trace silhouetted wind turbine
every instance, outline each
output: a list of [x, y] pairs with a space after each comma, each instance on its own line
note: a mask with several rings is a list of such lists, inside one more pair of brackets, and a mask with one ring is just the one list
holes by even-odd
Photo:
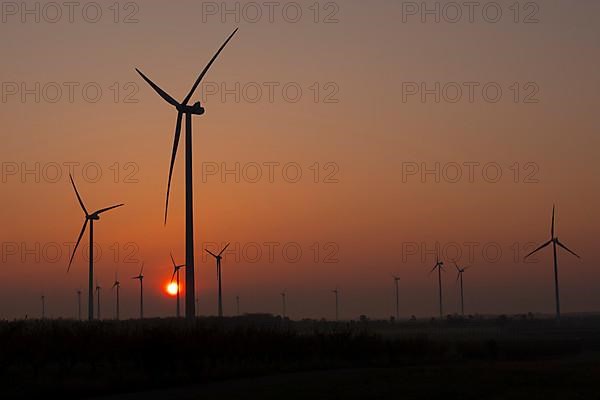
[[173, 257], [172, 253], [170, 253], [171, 261], [172, 259], [173, 269], [173, 273], [171, 281], [172, 283], [174, 279], [176, 276], [176, 284], [177, 288], [176, 299], [176, 317], [180, 319], [180, 281], [179, 270], [184, 267], [185, 267], [185, 264], [177, 265]]
[[284, 288], [284, 291], [280, 293], [280, 294], [282, 298], [282, 317], [285, 318], [286, 316], [286, 291]]
[[41, 297], [42, 313], [41, 319], [45, 319], [45, 295], [42, 294]]
[[212, 58], [201, 73], [193, 85], [190, 91], [181, 103], [176, 100], [154, 83], [137, 68], [135, 69], [149, 85], [168, 103], [176, 108], [178, 113], [176, 123], [174, 140], [170, 164], [168, 182], [166, 195], [165, 216], [165, 225], [167, 220], [168, 205], [171, 181], [181, 131], [182, 119], [184, 113], [186, 118], [185, 147], [185, 163], [186, 167], [185, 171], [186, 191], [186, 258], [185, 262], [186, 268], [186, 305], [185, 310], [187, 319], [191, 319], [195, 318], [195, 283], [194, 276], [195, 272], [194, 253], [193, 198], [192, 123], [192, 115], [202, 115], [205, 111], [199, 101], [190, 106], [188, 104], [196, 89], [213, 63], [227, 44], [238, 30], [237, 28], [227, 39]]
[[565, 250], [578, 258], [582, 258], [581, 257], [561, 243], [558, 238], [555, 234], [555, 206], [553, 206], [551, 228], [551, 236], [550, 240], [540, 246], [524, 257], [526, 259], [535, 253], [549, 245], [552, 244], [553, 248], [554, 271], [555, 287], [556, 314], [556, 318], [560, 320], [560, 305], [559, 290], [558, 271], [557, 250], [557, 246], [561, 247]]
[[239, 317], [240, 313], [240, 298], [238, 294], [236, 297], [236, 308], [237, 314]]
[[464, 299], [463, 280], [463, 274], [466, 270], [470, 268], [471, 267], [468, 267], [460, 268], [455, 261], [454, 264], [457, 270], [457, 282], [460, 281], [461, 302], [461, 314], [464, 318]]
[[87, 211], [75, 185], [74, 181], [71, 175], [69, 175], [73, 187], [80, 205], [85, 214], [85, 220], [69, 262], [68, 271], [69, 271], [76, 251], [79, 245], [89, 220], [90, 225], [89, 234], [90, 235], [89, 242], [89, 262], [88, 285], [88, 319], [93, 321], [94, 314], [93, 293], [94, 289], [93, 285], [94, 279], [94, 275], [93, 262], [94, 258], [93, 251], [93, 229], [94, 221], [100, 219], [100, 214], [113, 209], [124, 205], [125, 204], [120, 204], [98, 210], [90, 214]]
[[437, 254], [436, 256], [436, 263], [432, 270], [430, 272], [431, 274], [434, 270], [438, 269], [438, 274], [439, 296], [439, 307], [440, 319], [443, 319], [443, 313], [442, 292], [442, 288], [441, 273], [444, 269], [443, 267], [444, 263], [439, 260], [439, 256]]
[[396, 307], [396, 321], [400, 320], [399, 319], [399, 294], [398, 283], [400, 279], [400, 278], [396, 276], [392, 276], [394, 280], [395, 286]]
[[211, 255], [216, 259], [217, 276], [218, 286], [218, 316], [221, 317], [223, 316], [222, 301], [222, 285], [221, 264], [222, 254], [230, 244], [229, 242], [219, 253], [220, 254], [216, 255], [207, 249], [204, 250]]
[[144, 279], [143, 273], [144, 263], [142, 263], [141, 269], [139, 275], [131, 278], [134, 279], [138, 279], [140, 283], [140, 319], [144, 319], [143, 306], [143, 277]]
[[100, 298], [100, 293], [102, 288], [100, 286], [96, 280], [96, 287], [95, 289], [97, 293], [97, 316], [99, 321], [101, 319], [101, 315]]
[[81, 290], [77, 290], [78, 302], [78, 318], [80, 322], [81, 320], [81, 296], [82, 292]]
[[118, 273], [115, 273], [115, 282], [113, 283], [112, 290], [116, 290], [116, 320], [120, 320], [120, 298], [119, 294], [120, 290], [120, 282], [118, 279]]
[[196, 300], [195, 298], [196, 304], [196, 309], [199, 314], [200, 307], [199, 304], [200, 304], [200, 300], [199, 293], [196, 294]]
[[335, 320], [338, 321], [339, 319], [339, 291], [337, 287], [336, 289], [332, 291], [334, 293], [335, 297]]

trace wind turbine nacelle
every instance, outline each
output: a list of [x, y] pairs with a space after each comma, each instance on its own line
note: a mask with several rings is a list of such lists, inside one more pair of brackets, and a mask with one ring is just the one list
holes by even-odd
[[196, 102], [191, 106], [188, 105], [182, 106], [180, 111], [183, 111], [184, 113], [196, 115], [201, 115], [205, 113], [205, 109], [202, 107], [200, 102]]
[[93, 214], [89, 216], [88, 219], [93, 220], [98, 220], [100, 219], [99, 215], [95, 214]]
[[205, 113], [205, 109], [202, 107], [200, 102], [196, 102], [192, 107], [194, 110], [194, 114], [201, 115]]

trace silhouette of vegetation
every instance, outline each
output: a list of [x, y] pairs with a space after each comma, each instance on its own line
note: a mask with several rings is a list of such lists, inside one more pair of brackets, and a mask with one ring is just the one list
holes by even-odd
[[393, 368], [421, 366], [460, 365], [476, 361], [497, 362], [545, 361], [591, 354], [600, 350], [600, 318], [566, 318], [559, 324], [552, 320], [513, 318], [490, 319], [453, 317], [444, 321], [376, 321], [366, 318], [353, 322], [334, 322], [310, 320], [294, 321], [259, 314], [228, 318], [201, 318], [191, 323], [180, 319], [167, 319], [81, 322], [68, 320], [47, 320], [0, 322], [0, 380], [8, 397], [45, 395], [60, 395], [64, 397], [79, 397], [83, 394], [106, 394], [155, 389], [243, 377], [256, 377], [275, 373], [353, 368]]

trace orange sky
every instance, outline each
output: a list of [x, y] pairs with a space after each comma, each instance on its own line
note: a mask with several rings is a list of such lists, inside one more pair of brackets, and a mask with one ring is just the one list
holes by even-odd
[[[600, 273], [595, 265], [599, 220], [598, 135], [598, 3], [545, 0], [535, 14], [540, 23], [514, 23], [509, 1], [501, 1], [503, 19], [492, 24], [476, 13], [474, 22], [421, 22], [419, 15], [403, 17], [402, 2], [338, 1], [337, 9], [322, 2], [317, 24], [311, 2], [298, 2], [304, 12], [298, 23], [287, 22], [280, 12], [253, 23], [247, 15], [221, 17], [203, 14], [202, 2], [138, 2], [138, 9], [122, 9], [117, 24], [107, 4], [99, 23], [89, 23], [77, 11], [71, 24], [65, 15], [56, 23], [11, 15], [4, 9], [1, 25], [2, 85], [0, 158], [2, 162], [0, 318], [39, 314], [39, 295], [44, 291], [49, 315], [74, 316], [77, 287], [85, 288], [87, 234], [68, 276], [68, 242], [74, 242], [84, 220], [68, 181], [69, 162], [87, 207], [93, 210], [123, 201], [127, 206], [106, 214], [95, 227], [96, 240], [103, 253], [95, 266], [101, 285], [108, 288], [118, 267], [123, 283], [122, 315], [136, 316], [137, 284], [128, 278], [138, 273], [138, 261], [145, 260], [147, 314], [160, 316], [174, 314], [174, 302], [162, 292], [170, 273], [169, 251], [184, 261], [183, 145], [175, 167], [169, 224], [163, 228], [164, 196], [176, 113], [134, 73], [137, 66], [173, 96], [181, 100], [213, 52], [237, 25], [241, 29], [205, 78], [204, 90], [217, 88], [220, 93], [205, 96], [206, 115], [194, 118], [196, 248], [201, 315], [216, 314], [216, 281], [214, 261], [201, 256], [202, 244], [234, 242], [223, 263], [226, 314], [235, 312], [235, 295], [241, 296], [242, 312], [280, 312], [280, 290], [288, 289], [288, 313], [293, 317], [333, 317], [333, 288], [339, 286], [342, 317], [387, 317], [393, 313], [393, 273], [401, 275], [401, 315], [429, 316], [437, 313], [435, 277], [428, 275], [435, 257], [427, 251], [438, 241], [450, 259], [455, 243], [476, 248], [472, 257], [463, 254], [462, 263], [475, 265], [465, 276], [467, 311], [483, 313], [552, 312], [554, 305], [550, 251], [543, 253], [534, 264], [523, 264], [514, 247], [547, 240], [553, 201], [558, 205], [557, 229], [561, 240], [584, 257], [582, 262], [560, 252], [561, 298], [564, 312], [600, 310]], [[456, 104], [429, 94], [422, 103], [419, 93], [403, 101], [402, 91], [414, 83], [427, 85], [478, 82], [480, 88], [491, 82], [504, 91], [499, 102], [490, 103], [477, 88], [473, 103], [465, 95]], [[449, 269], [444, 281], [446, 312], [458, 310], [455, 273]], [[438, 162], [443, 173], [438, 184], [432, 176], [404, 175], [411, 166], [433, 168]], [[241, 176], [202, 175], [206, 169], [238, 166]], [[482, 175], [483, 165], [500, 166], [503, 177], [491, 184], [492, 173]], [[495, 262], [480, 250], [500, 247], [503, 256]], [[95, 86], [103, 91], [95, 104], [84, 99], [83, 86], [91, 97]], [[303, 251], [298, 263], [285, 256], [282, 249]], [[102, 315], [111, 316], [111, 297], [106, 290]], [[31, 93], [21, 97], [23, 86], [34, 91], [39, 81], [39, 103]], [[533, 104], [522, 101], [532, 88], [539, 88]], [[298, 86], [303, 92], [297, 103], [286, 100]], [[239, 82], [239, 92], [221, 97], [222, 84], [233, 90]], [[454, 166], [461, 165], [462, 179], [452, 184]], [[478, 163], [471, 183], [466, 163]], [[133, 10], [138, 23], [121, 22]], [[256, 164], [261, 166], [262, 178], [253, 183]], [[73, 102], [69, 102], [67, 85], [75, 86]], [[62, 96], [53, 104], [56, 86], [63, 88]], [[296, 166], [303, 174], [297, 183], [292, 183]], [[262, 88], [262, 97], [253, 103], [256, 87]], [[275, 87], [273, 101], [268, 99], [268, 86]], [[524, 183], [531, 171], [537, 183]], [[330, 13], [337, 23], [322, 23]], [[514, 102], [515, 81], [521, 98]], [[533, 10], [521, 10], [520, 21]], [[275, 173], [269, 181], [269, 164]]]

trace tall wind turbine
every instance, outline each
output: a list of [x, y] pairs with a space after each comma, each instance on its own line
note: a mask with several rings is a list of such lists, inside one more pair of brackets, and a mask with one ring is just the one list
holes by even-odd
[[559, 292], [558, 269], [557, 250], [557, 246], [561, 247], [565, 250], [578, 258], [582, 258], [571, 250], [564, 244], [560, 242], [557, 236], [555, 236], [555, 206], [553, 206], [551, 228], [551, 235], [550, 240], [540, 246], [524, 257], [526, 259], [535, 253], [549, 245], [552, 244], [553, 248], [554, 273], [555, 287], [556, 316], [557, 319], [560, 319], [560, 303]]
[[470, 268], [471, 267], [465, 267], [461, 268], [456, 264], [458, 263], [454, 262], [455, 267], [457, 271], [457, 282], [460, 281], [461, 304], [461, 314], [464, 318], [464, 299], [463, 280], [463, 274], [466, 270]]
[[142, 263], [141, 269], [139, 275], [131, 278], [134, 279], [138, 279], [140, 283], [140, 319], [144, 319], [143, 306], [143, 277], [144, 279], [143, 273], [144, 263]]
[[443, 313], [442, 292], [442, 286], [441, 273], [443, 269], [444, 271], [444, 266], [443, 268], [444, 263], [439, 260], [439, 256], [437, 254], [436, 257], [436, 263], [432, 270], [431, 269], [430, 273], [437, 269], [438, 271], [438, 276], [439, 298], [439, 306], [440, 320], [444, 319], [443, 318]]
[[400, 320], [399, 319], [399, 290], [398, 285], [400, 278], [396, 276], [392, 276], [394, 280], [395, 285], [395, 289], [396, 307], [396, 321]]
[[69, 271], [76, 251], [79, 245], [86, 228], [89, 220], [90, 225], [89, 234], [89, 262], [88, 285], [88, 319], [93, 321], [94, 315], [93, 292], [94, 273], [93, 264], [94, 257], [93, 250], [93, 231], [94, 221], [100, 219], [100, 214], [113, 209], [124, 205], [125, 204], [120, 204], [98, 210], [90, 214], [87, 211], [75, 185], [74, 181], [71, 175], [69, 175], [73, 187], [80, 205], [85, 215], [85, 220], [69, 262], [67, 273]]
[[282, 298], [282, 318], [286, 318], [286, 291], [284, 288], [284, 291], [280, 293], [280, 294]]
[[115, 282], [113, 283], [112, 290], [116, 290], [116, 320], [120, 320], [120, 298], [119, 294], [120, 290], [120, 282], [118, 279], [118, 273], [115, 273]]
[[332, 291], [334, 293], [335, 297], [335, 320], [338, 321], [339, 319], [339, 291], [337, 287], [336, 289]]
[[170, 164], [165, 207], [165, 225], [167, 220], [168, 205], [172, 174], [181, 132], [182, 119], [184, 114], [186, 118], [185, 147], [185, 155], [186, 207], [186, 258], [185, 262], [186, 268], [186, 303], [185, 308], [186, 318], [191, 319], [195, 318], [195, 281], [194, 276], [195, 272], [194, 253], [193, 198], [192, 121], [192, 115], [202, 115], [205, 111], [200, 102], [196, 102], [192, 106], [188, 104], [196, 89], [209, 69], [221, 52], [237, 31], [236, 29], [221, 46], [197, 78], [190, 91], [181, 103], [177, 101], [153, 82], [137, 68], [135, 69], [142, 77], [166, 102], [175, 107], [178, 112], [177, 116], [174, 140]]
[[82, 318], [81, 315], [81, 296], [82, 292], [81, 290], [77, 290], [78, 304], [78, 319], [80, 322]]
[[96, 281], [96, 287], [95, 289], [97, 293], [97, 314], [98, 320], [101, 320], [101, 315], [100, 298], [101, 286]]
[[173, 267], [173, 273], [171, 281], [172, 283], [176, 276], [176, 280], [177, 291], [176, 296], [176, 317], [180, 319], [180, 281], [179, 270], [184, 267], [185, 267], [185, 264], [177, 265], [172, 254], [173, 253], [169, 253], [172, 261]]
[[204, 250], [211, 255], [216, 259], [217, 276], [218, 286], [218, 316], [221, 317], [223, 316], [222, 301], [222, 283], [221, 266], [222, 254], [230, 244], [229, 242], [220, 252], [216, 255], [207, 249]]

